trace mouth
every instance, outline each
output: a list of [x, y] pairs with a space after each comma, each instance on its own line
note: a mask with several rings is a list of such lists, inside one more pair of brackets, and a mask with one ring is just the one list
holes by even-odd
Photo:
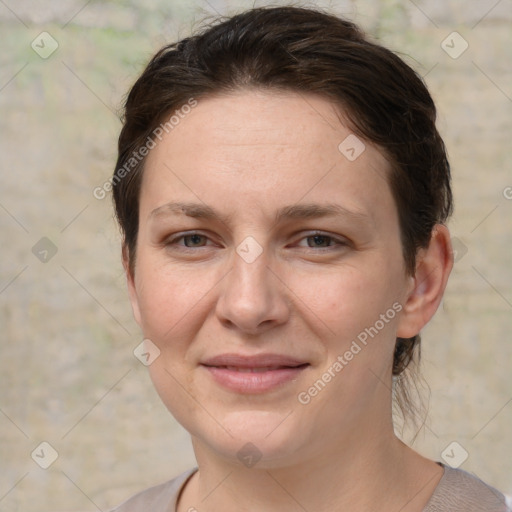
[[298, 359], [276, 354], [266, 354], [255, 356], [246, 356], [235, 354], [224, 354], [207, 360], [200, 365], [208, 372], [215, 382], [225, 388], [238, 393], [258, 394], [276, 389], [296, 380], [299, 376], [310, 364]]
[[250, 368], [231, 366], [219, 366], [214, 368], [219, 368], [242, 373], [260, 373], [270, 371], [275, 371], [285, 369], [297, 369], [304, 366], [308, 366], [306, 362], [305, 364], [296, 366], [280, 366], [258, 367], [248, 367]]

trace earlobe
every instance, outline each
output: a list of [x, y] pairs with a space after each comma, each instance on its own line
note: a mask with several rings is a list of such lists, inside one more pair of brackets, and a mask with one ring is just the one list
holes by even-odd
[[141, 319], [140, 310], [138, 302], [138, 297], [135, 282], [135, 278], [133, 273], [130, 267], [130, 258], [128, 252], [128, 248], [125, 246], [123, 246], [122, 251], [122, 261], [125, 272], [127, 283], [128, 291], [133, 313], [135, 319], [137, 324], [141, 325]]
[[433, 230], [430, 242], [428, 247], [419, 251], [417, 255], [416, 269], [411, 288], [405, 299], [402, 312], [397, 331], [397, 337], [409, 338], [418, 334], [434, 315], [442, 299], [446, 287], [447, 281], [453, 266], [453, 255], [448, 228], [443, 225], [436, 225]]

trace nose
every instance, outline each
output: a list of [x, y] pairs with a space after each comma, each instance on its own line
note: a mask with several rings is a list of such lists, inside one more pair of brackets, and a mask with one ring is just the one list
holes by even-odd
[[216, 312], [219, 319], [225, 327], [238, 330], [246, 334], [257, 335], [277, 326], [284, 324], [290, 316], [290, 307], [285, 292], [286, 288], [275, 272], [268, 267], [268, 259], [264, 253], [254, 261], [249, 263], [235, 253], [233, 268], [222, 281], [222, 285], [216, 307]]

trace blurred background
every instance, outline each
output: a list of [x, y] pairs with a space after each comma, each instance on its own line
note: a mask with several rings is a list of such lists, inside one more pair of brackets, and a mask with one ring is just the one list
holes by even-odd
[[[177, 424], [158, 399], [144, 366], [132, 354], [142, 338], [131, 314], [120, 259], [120, 237], [112, 215], [110, 196], [96, 200], [92, 191], [106, 181], [113, 171], [120, 123], [118, 113], [126, 92], [153, 53], [165, 43], [189, 35], [205, 17], [236, 13], [252, 6], [271, 5], [265, 1], [220, 0], [86, 1], [0, 0], [0, 173], [0, 318], [2, 334], [0, 368], [0, 512], [82, 512], [108, 509], [135, 492], [168, 479], [195, 465], [187, 433]], [[406, 431], [403, 436], [426, 456], [459, 466], [512, 495], [512, 259], [512, 174], [509, 155], [512, 136], [512, 0], [444, 0], [414, 1], [340, 0], [300, 3], [321, 6], [356, 21], [381, 43], [395, 50], [424, 77], [439, 108], [439, 125], [452, 162], [456, 212], [450, 223], [457, 260], [442, 307], [423, 335], [423, 375], [430, 388], [428, 421], [412, 442], [413, 431]]]

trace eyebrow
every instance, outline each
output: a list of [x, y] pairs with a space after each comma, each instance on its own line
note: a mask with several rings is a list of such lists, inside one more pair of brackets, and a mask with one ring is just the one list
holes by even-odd
[[[369, 221], [370, 217], [367, 213], [360, 211], [350, 210], [338, 204], [329, 203], [323, 204], [310, 203], [308, 204], [295, 204], [283, 207], [278, 210], [275, 216], [275, 223], [293, 219], [298, 220], [311, 219], [325, 217], [346, 217], [355, 221]], [[185, 202], [169, 202], [153, 210], [149, 215], [149, 219], [162, 216], [175, 215], [183, 215], [189, 217], [198, 219], [217, 220], [227, 224], [232, 220], [233, 215], [222, 215], [209, 206], [201, 203]]]

